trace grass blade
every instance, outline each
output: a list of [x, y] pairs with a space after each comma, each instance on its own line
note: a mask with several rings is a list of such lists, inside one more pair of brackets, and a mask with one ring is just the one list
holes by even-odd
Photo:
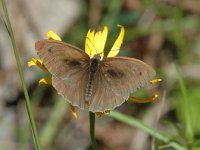
[[37, 131], [33, 115], [31, 108], [30, 99], [28, 93], [24, 76], [24, 74], [20, 60], [19, 53], [17, 49], [16, 43], [15, 40], [14, 35], [11, 24], [9, 17], [8, 10], [7, 11], [6, 1], [4, 0], [2, 0], [3, 11], [5, 16], [5, 22], [7, 26], [8, 33], [10, 37], [13, 48], [14, 53], [15, 55], [16, 61], [18, 68], [22, 84], [24, 92], [26, 103], [26, 107], [30, 122], [33, 135], [34, 143], [35, 141], [35, 146], [37, 150], [41, 150], [41, 148]]
[[110, 111], [112, 112], [108, 115], [115, 119], [126, 124], [130, 125], [130, 126], [138, 128], [142, 130], [152, 136], [159, 140], [164, 142], [166, 143], [177, 150], [186, 150], [188, 149], [178, 143], [174, 141], [173, 142], [170, 138], [163, 134], [150, 127], [149, 127], [142, 122], [138, 120], [137, 119], [130, 116], [125, 115], [119, 112], [114, 111]]
[[193, 142], [194, 136], [192, 125], [191, 119], [191, 115], [190, 111], [191, 112], [190, 108], [189, 99], [188, 99], [186, 87], [180, 73], [175, 65], [173, 65], [173, 66], [176, 71], [176, 76], [178, 80], [180, 88], [181, 93], [183, 97], [183, 99], [182, 99], [185, 115], [184, 113], [185, 118], [186, 130], [186, 136], [190, 142]]

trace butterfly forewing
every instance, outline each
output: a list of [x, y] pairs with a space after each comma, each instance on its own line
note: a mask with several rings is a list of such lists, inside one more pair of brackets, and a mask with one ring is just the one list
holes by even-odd
[[88, 67], [89, 67], [89, 61], [90, 59], [88, 55], [78, 48], [66, 43], [52, 40], [41, 40], [37, 42], [35, 46], [38, 54], [41, 59], [44, 63], [45, 66], [51, 74], [55, 76], [63, 79], [68, 77], [74, 74], [80, 69], [84, 69]]
[[92, 102], [89, 109], [91, 111], [102, 111], [111, 110], [120, 105], [125, 101], [127, 100], [130, 94], [131, 93], [137, 90], [137, 88], [141, 87], [149, 83], [149, 82], [155, 75], [155, 71], [150, 66], [143, 62], [139, 60], [133, 58], [121, 57], [113, 57], [111, 58], [107, 58], [100, 63], [99, 69], [94, 80], [95, 85], [94, 87], [94, 91], [93, 95]]
[[60, 94], [66, 98], [72, 105], [77, 106], [78, 106], [84, 109], [85, 107], [84, 103], [85, 101], [85, 88], [88, 81], [88, 75], [90, 60], [89, 56], [81, 50], [67, 43], [50, 40], [41, 40], [36, 43], [36, 49], [37, 51], [39, 56], [43, 62], [45, 66], [52, 75], [52, 84], [54, 87], [58, 92]]

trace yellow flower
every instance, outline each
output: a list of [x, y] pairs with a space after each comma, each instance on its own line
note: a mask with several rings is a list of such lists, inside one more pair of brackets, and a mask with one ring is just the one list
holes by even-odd
[[[87, 34], [85, 42], [85, 52], [92, 58], [97, 54], [101, 54], [101, 60], [103, 59], [104, 53], [105, 44], [107, 39], [108, 31], [108, 27], [106, 26], [104, 26], [103, 31], [99, 31], [97, 32], [93, 30], [90, 29]], [[114, 44], [110, 50], [107, 56], [108, 57], [114, 57], [118, 54], [125, 35], [125, 30], [123, 26], [119, 25], [117, 26], [120, 28], [120, 32], [119, 35]], [[44, 71], [48, 72], [41, 59], [32, 58], [32, 60], [28, 62], [28, 66], [30, 67], [33, 66], [37, 66], [43, 70]], [[151, 102], [157, 99], [158, 95], [156, 94], [155, 94], [149, 98], [145, 99], [137, 98], [131, 96], [130, 95], [129, 100], [132, 101], [139, 103], [144, 103]], [[53, 40], [62, 41], [60, 37], [57, 34], [50, 30], [50, 31], [47, 32], [46, 35], [48, 39]], [[39, 84], [51, 84], [51, 76], [49, 77], [47, 77], [40, 79]], [[73, 116], [77, 119], [77, 115], [75, 111], [75, 108], [71, 105], [70, 104], [70, 109]], [[103, 115], [107, 114], [111, 111], [106, 111], [104, 112], [96, 112], [96, 115], [99, 117]], [[161, 79], [156, 79], [149, 82], [152, 84], [154, 84], [161, 81]]]

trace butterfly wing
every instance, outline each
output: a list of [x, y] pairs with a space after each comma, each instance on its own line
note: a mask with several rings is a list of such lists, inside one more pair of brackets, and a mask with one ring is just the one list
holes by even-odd
[[127, 100], [130, 94], [131, 93], [135, 91], [139, 88], [148, 84], [151, 79], [155, 76], [155, 71], [150, 66], [143, 62], [139, 60], [133, 58], [121, 57], [114, 57], [110, 58], [107, 58], [100, 63], [99, 69], [94, 80], [94, 91], [91, 106], [90, 104], [89, 110], [95, 112], [100, 112], [114, 109], [115, 107], [120, 105]]
[[41, 40], [37, 42], [35, 46], [38, 54], [45, 66], [52, 75], [52, 84], [54, 87], [58, 92], [60, 94], [66, 98], [73, 105], [78, 106], [82, 108], [84, 108], [84, 99], [85, 95], [84, 94], [86, 85], [88, 80], [88, 76], [89, 66], [90, 59], [88, 55], [78, 48], [66, 43], [50, 40]]
[[52, 78], [52, 84], [58, 92], [58, 94], [62, 95], [65, 98], [74, 106], [77, 106], [83, 109], [87, 109], [87, 105], [85, 105], [85, 88], [88, 81], [88, 75], [86, 71], [84, 70], [80, 70], [80, 71], [75, 74], [74, 74], [68, 78], [63, 80], [54, 76]]
[[38, 55], [43, 62], [45, 66], [51, 74], [59, 78], [63, 79], [67, 78], [78, 71], [80, 69], [85, 69], [85, 67], [88, 67], [90, 58], [89, 57], [85, 52], [78, 48], [74, 46], [63, 42], [52, 40], [41, 40], [37, 42], [36, 42], [35, 46]]

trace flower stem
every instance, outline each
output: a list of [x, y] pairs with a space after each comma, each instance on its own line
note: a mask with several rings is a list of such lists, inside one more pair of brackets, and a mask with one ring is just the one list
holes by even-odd
[[96, 142], [95, 137], [95, 114], [93, 112], [89, 112], [90, 126], [90, 134], [91, 142], [93, 149], [93, 150], [97, 150]]
[[19, 72], [23, 88], [26, 102], [26, 107], [30, 122], [32, 130], [34, 142], [35, 142], [35, 146], [37, 150], [41, 150], [41, 148], [37, 131], [35, 123], [32, 112], [31, 108], [30, 99], [28, 93], [24, 76], [24, 74], [20, 60], [19, 54], [19, 50], [18, 52], [15, 40], [14, 35], [11, 24], [9, 17], [9, 16], [5, 0], [2, 0], [2, 4], [5, 17], [6, 21], [6, 25], [8, 32], [9, 35], [12, 43], [13, 49], [15, 56]]
[[156, 131], [156, 130], [150, 127], [149, 127], [139, 120], [137, 120], [137, 119], [130, 116], [125, 115], [119, 112], [113, 111], [111, 111], [109, 115], [115, 119], [122, 122], [127, 124], [133, 127], [139, 128], [140, 129], [152, 136], [159, 140], [164, 142], [165, 143], [166, 143], [172, 147], [177, 150], [187, 150], [187, 148], [182, 145], [181, 145], [175, 141], [174, 141], [169, 137], [160, 132]]

